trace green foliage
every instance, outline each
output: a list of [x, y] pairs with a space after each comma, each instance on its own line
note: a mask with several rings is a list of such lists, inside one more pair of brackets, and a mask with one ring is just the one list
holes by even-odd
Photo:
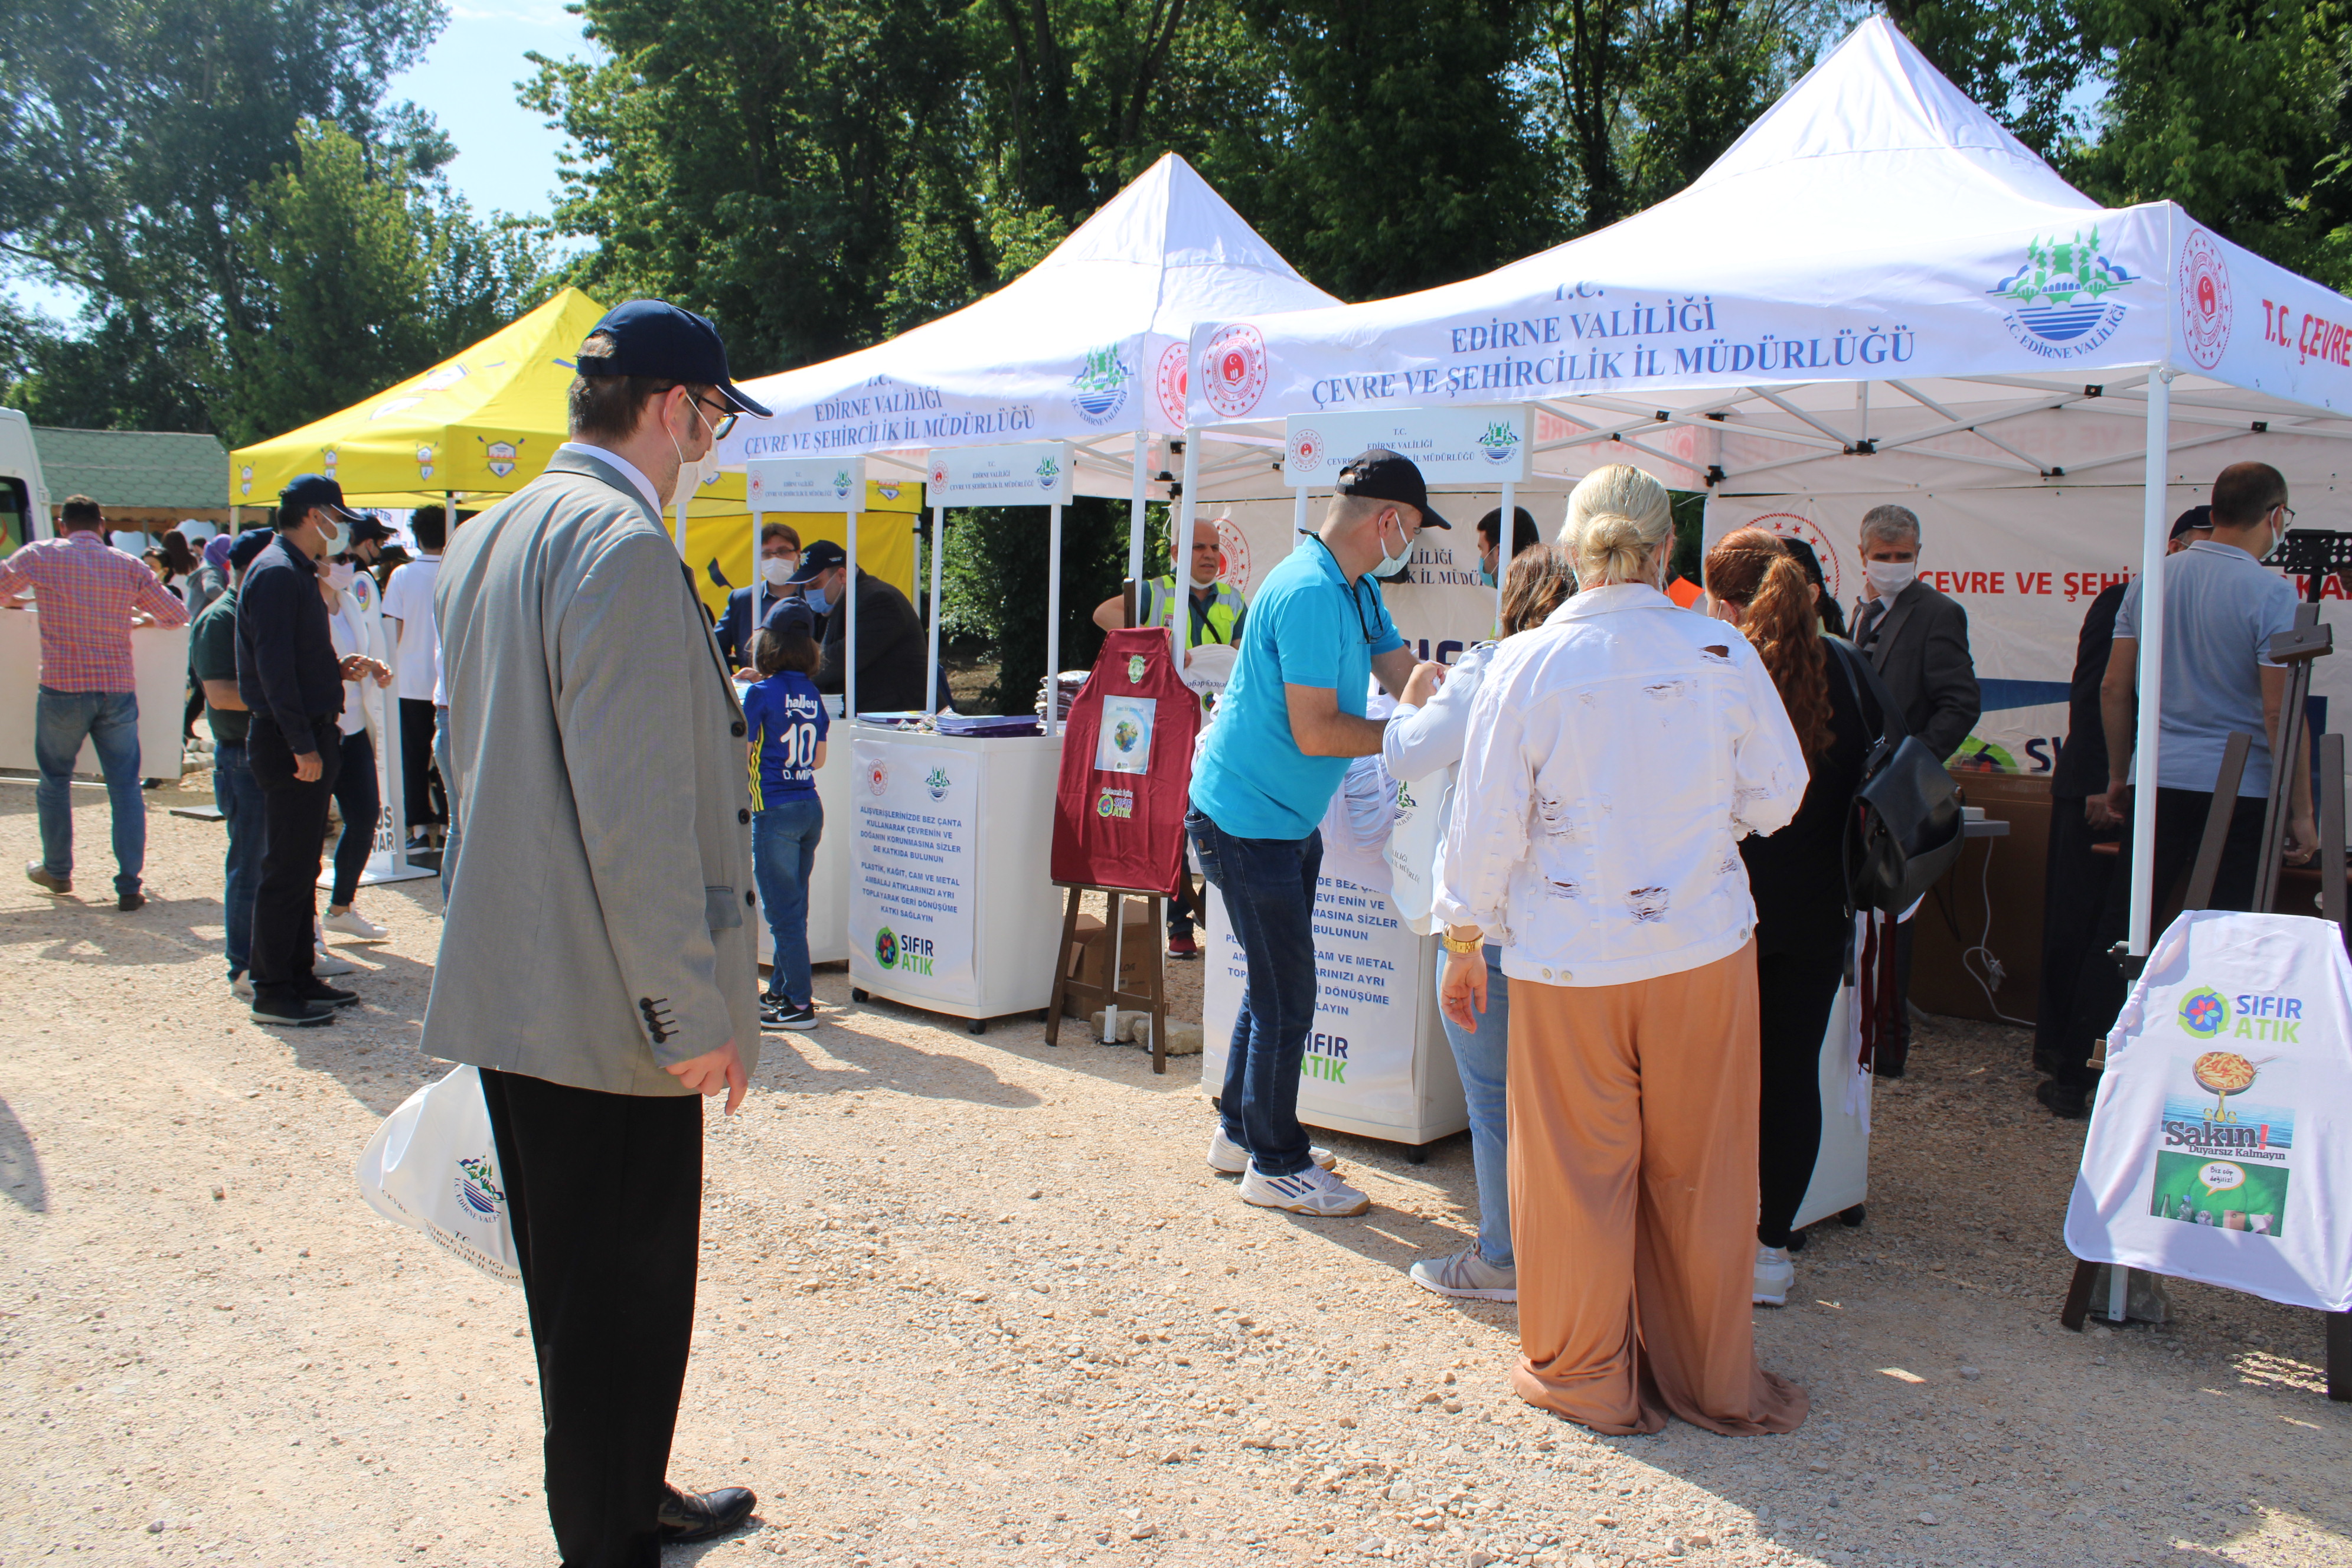
[[2099, 68], [2097, 46], [2083, 37], [2085, 7], [2075, 0], [1886, 0], [1886, 14], [1943, 73], [2034, 150], [2050, 157], [2080, 133], [2067, 107], [2068, 97]]
[[[999, 665], [999, 676], [983, 701], [990, 712], [1030, 712], [1045, 676], [1050, 554], [1048, 521], [1038, 508], [975, 509], [952, 514], [943, 562], [943, 627], [949, 634], [977, 641]], [[1059, 663], [1064, 669], [1091, 668], [1103, 637], [1090, 618], [1097, 605], [1120, 593], [1127, 562], [1129, 510], [1125, 501], [1081, 496], [1065, 509]], [[1148, 561], [1165, 561], [1164, 542]], [[1164, 539], [1164, 516], [1158, 522]]]
[[2085, 40], [2112, 58], [2112, 85], [2096, 119], [2096, 140], [2074, 150], [2067, 172], [2089, 193], [2111, 205], [2169, 198], [2228, 238], [2338, 289], [2352, 287], [2352, 115], [2347, 114], [2347, 70], [2352, 70], [2352, 13], [2331, 0], [2084, 0]]

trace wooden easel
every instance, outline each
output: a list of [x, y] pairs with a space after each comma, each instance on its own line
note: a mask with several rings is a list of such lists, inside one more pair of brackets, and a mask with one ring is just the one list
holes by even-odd
[[[1162, 938], [1166, 896], [1128, 889], [1099, 888], [1064, 883], [1066, 892], [1065, 918], [1045, 1025], [1045, 1043], [1056, 1047], [1066, 1001], [1076, 1000], [1083, 1013], [1110, 1008], [1149, 1015], [1151, 1026], [1152, 1071], [1165, 1073], [1167, 1045], [1166, 958]], [[1079, 980], [1075, 973], [1082, 953], [1076, 930], [1083, 894], [1100, 890], [1107, 898], [1106, 980], [1100, 984]], [[1145, 930], [1150, 952], [1144, 993], [1119, 990], [1124, 928], [1122, 900], [1131, 898], [1142, 900], [1147, 909]]]
[[[2352, 946], [2346, 884], [2345, 738], [2331, 732], [2318, 737], [2321, 898], [2322, 917], [2336, 924]], [[2319, 574], [2311, 574], [2312, 601], [2299, 607], [2296, 627], [2273, 637], [2268, 654], [2290, 670], [2278, 754], [2288, 759], [2297, 755], [2313, 661], [2333, 651], [2329, 630], [2318, 620]], [[2185, 911], [2209, 909], [2252, 737], [2234, 732], [2228, 739], [2183, 908]], [[2269, 910], [2275, 892], [2293, 783], [2291, 763], [2274, 763], [2253, 901], [2255, 910]], [[2327, 1398], [2352, 1403], [2352, 1312], [2326, 1313], [2325, 1358]], [[2097, 1269], [2104, 1265], [2078, 1260], [2061, 1313], [2061, 1326], [2079, 1332], [2087, 1319]], [[2106, 1317], [2113, 1323], [2126, 1321], [2129, 1268], [2111, 1264]], [[2137, 981], [2147, 958], [2125, 953], [2119, 943], [2116, 955], [2127, 984]], [[2105, 1038], [2100, 1038], [2086, 1066], [2105, 1069]]]

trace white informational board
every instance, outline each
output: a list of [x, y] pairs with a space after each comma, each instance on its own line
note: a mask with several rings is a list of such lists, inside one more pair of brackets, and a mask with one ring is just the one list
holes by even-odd
[[830, 458], [759, 458], [746, 464], [747, 508], [755, 514], [769, 511], [824, 511], [856, 509], [866, 495], [865, 458], [858, 457]]
[[934, 507], [1064, 505], [1073, 500], [1076, 466], [1070, 442], [1037, 442], [1005, 446], [940, 448], [930, 452], [926, 500]]
[[1528, 406], [1522, 404], [1510, 405], [1406, 408], [1376, 412], [1324, 412], [1293, 415], [1286, 421], [1285, 481], [1293, 487], [1328, 488], [1336, 482], [1341, 467], [1357, 453], [1371, 447], [1386, 447], [1412, 459], [1429, 487], [1524, 482], [1529, 474]]
[[[817, 770], [817, 793], [824, 812], [824, 823], [810, 879], [807, 936], [812, 963], [846, 960], [850, 872], [850, 781], [854, 769], [850, 747], [839, 738], [846, 734], [836, 718], [824, 764]], [[773, 942], [762, 910], [758, 921], [758, 959], [762, 965], [773, 963]]]
[[[142, 776], [177, 780], [183, 772], [182, 720], [185, 700], [189, 635], [187, 628], [134, 627], [131, 635], [139, 710]], [[37, 611], [0, 610], [0, 767], [36, 771], [35, 735], [39, 663]], [[97, 778], [100, 772], [94, 749], [85, 742], [74, 770], [77, 775]]]
[[2116, 1020], [2065, 1223], [2065, 1243], [2077, 1258], [2188, 1279], [2321, 1311], [2352, 1311], [2352, 1228], [2345, 1187], [2352, 1173], [2352, 968], [2335, 924], [2311, 917], [2200, 910], [2182, 913], [2159, 939]]
[[[835, 729], [835, 742], [853, 734], [847, 803], [842, 814], [849, 879], [847, 938], [854, 986], [908, 1005], [976, 1020], [1043, 1008], [1049, 999], [1061, 918], [1059, 893], [1049, 879], [1050, 836], [1061, 742], [1057, 737], [980, 738], [895, 731], [860, 724]], [[828, 805], [827, 837], [837, 821]]]
[[[1383, 891], [1390, 873], [1379, 860], [1358, 861], [1326, 847], [1314, 919], [1318, 993], [1317, 1011], [1302, 1065], [1298, 1116], [1309, 1125], [1411, 1144], [1427, 1143], [1468, 1125], [1461, 1083], [1437, 1014], [1434, 993], [1437, 939], [1414, 935]], [[1211, 1095], [1221, 1093], [1230, 1041], [1246, 976], [1245, 960], [1213, 887], [1205, 898], [1202, 1084]]]

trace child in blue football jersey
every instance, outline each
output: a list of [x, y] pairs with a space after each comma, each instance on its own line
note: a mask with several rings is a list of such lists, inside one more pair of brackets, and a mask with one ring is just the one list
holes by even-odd
[[825, 758], [829, 716], [812, 678], [821, 653], [812, 636], [813, 617], [802, 601], [781, 604], [754, 639], [754, 668], [762, 679], [747, 691], [743, 704], [748, 725], [754, 868], [760, 899], [773, 941], [770, 985], [761, 1003], [763, 1026], [805, 1031], [816, 1026], [807, 934], [808, 886], [824, 816], [814, 780]]

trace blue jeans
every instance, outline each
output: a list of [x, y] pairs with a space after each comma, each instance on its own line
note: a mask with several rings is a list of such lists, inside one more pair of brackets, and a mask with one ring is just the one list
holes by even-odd
[[1229, 835], [1199, 810], [1189, 810], [1184, 823], [1204, 874], [1221, 894], [1228, 922], [1244, 952], [1247, 977], [1231, 1042], [1220, 1103], [1224, 1136], [1249, 1152], [1259, 1173], [1271, 1177], [1298, 1174], [1309, 1166], [1311, 1143], [1296, 1113], [1303, 1061], [1318, 996], [1312, 917], [1322, 848], [1319, 829], [1302, 839], [1254, 839]]
[[[1484, 1261], [1501, 1268], [1514, 1266], [1509, 1212], [1507, 1114], [1508, 983], [1501, 968], [1499, 948], [1490, 942], [1484, 950], [1487, 972], [1487, 1004], [1474, 1031], [1464, 1031], [1440, 1011], [1440, 1017], [1454, 1058], [1466, 1102], [1479, 1210], [1477, 1249]], [[1439, 964], [1437, 983], [1442, 993], [1444, 965]]]
[[70, 775], [85, 737], [95, 749], [110, 795], [117, 894], [133, 893], [141, 888], [146, 839], [146, 812], [140, 773], [141, 759], [135, 692], [62, 692], [42, 685], [37, 699], [36, 755], [38, 773], [36, 798], [44, 866], [54, 876], [69, 879], [73, 868]]
[[243, 742], [215, 742], [215, 802], [225, 816], [227, 837], [224, 882], [225, 943], [229, 979], [234, 980], [249, 969], [254, 904], [267, 839], [267, 826], [263, 795], [251, 772]]
[[761, 907], [772, 935], [773, 950], [768, 996], [793, 1009], [808, 1005], [813, 998], [807, 926], [809, 881], [824, 825], [822, 800], [813, 792], [754, 813], [751, 825], [754, 870]]

